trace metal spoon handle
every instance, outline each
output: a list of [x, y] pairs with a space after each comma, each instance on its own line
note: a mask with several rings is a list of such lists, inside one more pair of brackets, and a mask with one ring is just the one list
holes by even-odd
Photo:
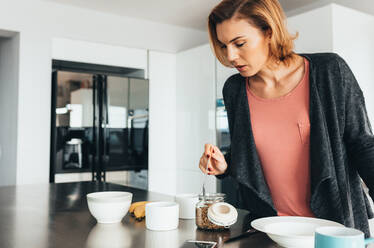
[[252, 229], [250, 229], [245, 232], [241, 234], [230, 238], [224, 241], [224, 243], [228, 243], [236, 241], [246, 237], [252, 236], [252, 235], [260, 233], [258, 230], [254, 229], [250, 228]]
[[203, 196], [205, 196], [205, 187], [206, 179], [208, 174], [207, 170], [208, 172], [208, 166], [210, 158], [210, 157], [209, 155], [206, 166], [206, 170], [205, 175], [203, 181], [203, 186], [202, 190], [203, 192]]

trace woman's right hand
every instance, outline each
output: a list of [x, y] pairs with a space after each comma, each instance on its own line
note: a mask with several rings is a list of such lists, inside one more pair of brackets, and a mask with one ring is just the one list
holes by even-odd
[[[205, 144], [205, 150], [201, 158], [200, 157], [199, 167], [204, 174], [208, 173], [210, 175], [219, 175], [224, 174], [227, 169], [227, 164], [223, 155], [219, 148], [211, 144]], [[208, 165], [208, 171], [206, 171], [207, 162], [209, 157], [210, 157]]]

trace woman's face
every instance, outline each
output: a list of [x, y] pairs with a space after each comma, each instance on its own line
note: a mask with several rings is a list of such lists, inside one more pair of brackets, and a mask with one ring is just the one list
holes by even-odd
[[261, 30], [253, 26], [245, 19], [238, 19], [232, 18], [221, 23], [216, 26], [217, 37], [221, 44], [221, 46], [228, 60], [240, 73], [244, 77], [249, 77], [254, 75], [264, 68], [267, 63], [269, 56], [269, 43], [270, 39], [266, 37]]

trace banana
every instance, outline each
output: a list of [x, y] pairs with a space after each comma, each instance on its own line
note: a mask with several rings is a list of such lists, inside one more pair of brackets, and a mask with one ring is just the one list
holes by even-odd
[[133, 214], [136, 207], [139, 206], [144, 205], [149, 202], [147, 201], [142, 201], [138, 202], [132, 203], [129, 209], [129, 211], [132, 215]]
[[145, 218], [145, 203], [144, 205], [140, 205], [135, 208], [134, 213], [135, 218], [140, 221], [141, 220], [144, 218]]

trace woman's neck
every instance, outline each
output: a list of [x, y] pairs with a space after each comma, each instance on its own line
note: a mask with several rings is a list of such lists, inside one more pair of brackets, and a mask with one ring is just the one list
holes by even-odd
[[249, 87], [252, 92], [256, 95], [265, 98], [276, 98], [282, 96], [286, 94], [296, 87], [303, 77], [305, 72], [304, 67], [304, 58], [298, 55], [297, 54], [297, 59], [293, 63], [288, 66], [281, 62], [278, 66], [271, 68], [267, 67], [260, 71], [255, 75], [249, 78]]
[[285, 63], [280, 63], [274, 66], [274, 62], [273, 64], [270, 60], [267, 65], [255, 75], [250, 78], [250, 81], [258, 84], [262, 84], [262, 87], [271, 88], [276, 88], [288, 83], [289, 79], [294, 73], [302, 68], [304, 64], [303, 57], [296, 55], [297, 59], [291, 63], [288, 67]]

